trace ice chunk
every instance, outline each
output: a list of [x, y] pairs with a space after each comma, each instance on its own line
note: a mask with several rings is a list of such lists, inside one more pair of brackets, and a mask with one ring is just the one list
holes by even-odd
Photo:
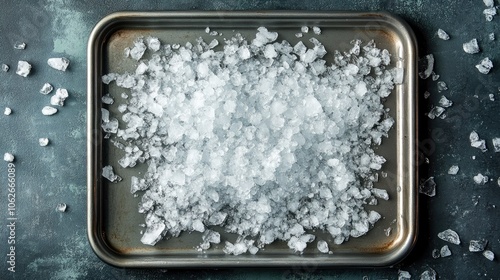
[[68, 206], [64, 203], [61, 203], [56, 206], [56, 210], [57, 212], [61, 212], [62, 213], [66, 211], [67, 207]]
[[491, 101], [495, 101], [495, 99], [494, 94], [490, 94], [488, 95], [490, 100]]
[[108, 94], [104, 95], [103, 95], [101, 99], [102, 103], [110, 105], [114, 103], [114, 99]]
[[438, 92], [439, 92], [443, 91], [448, 90], [447, 84], [443, 81], [439, 81], [438, 83], [437, 81], [437, 86]]
[[452, 253], [448, 246], [449, 245], [444, 245], [440, 250], [440, 256], [443, 257], [447, 257], [452, 255]]
[[398, 272], [398, 280], [409, 280], [411, 279], [411, 275], [408, 271], [400, 270]]
[[214, 39], [209, 43], [208, 48], [211, 49], [212, 49], [219, 45], [219, 41], [216, 39]]
[[16, 42], [14, 45], [14, 49], [23, 50], [26, 48], [26, 43], [22, 42]]
[[385, 229], [384, 230], [385, 237], [386, 235], [387, 237], [391, 235], [392, 229], [393, 228], [389, 227]]
[[113, 170], [113, 167], [109, 165], [108, 165], [104, 167], [103, 166], [102, 172], [102, 176], [107, 179], [111, 182], [114, 182], [121, 181], [121, 177], [115, 174]]
[[10, 115], [12, 112], [11, 108], [7, 107], [6, 107], [4, 111], [4, 115]]
[[484, 74], [488, 74], [491, 69], [493, 68], [493, 64], [491, 60], [487, 57], [480, 61], [480, 63], [475, 66], [478, 70], [480, 73]]
[[2, 71], [7, 72], [8, 72], [10, 68], [7, 64], [3, 64], [2, 62], [1, 67]]
[[419, 192], [428, 196], [432, 197], [436, 195], [436, 184], [434, 180], [434, 177], [431, 176], [419, 185]]
[[198, 219], [196, 220], [194, 220], [192, 224], [192, 228], [194, 231], [203, 232], [205, 231], [205, 227], [202, 221]]
[[220, 235], [218, 232], [211, 230], [207, 229], [203, 234], [202, 236], [202, 240], [205, 242], [207, 242], [215, 244], [219, 244], [221, 240], [220, 239]]
[[472, 131], [470, 134], [469, 139], [472, 147], [480, 149], [482, 152], [486, 152], [487, 151], [486, 144], [485, 140], [479, 138], [479, 136], [476, 131]]
[[487, 183], [488, 181], [488, 176], [485, 176], [480, 173], [478, 174], [477, 175], [473, 177], [474, 182], [479, 185], [483, 185]]
[[313, 28], [313, 33], [317, 35], [320, 35], [321, 33], [321, 29], [319, 27], [315, 26], [313, 26], [312, 30]]
[[373, 195], [378, 198], [385, 200], [389, 200], [389, 196], [386, 190], [382, 189], [374, 188], [372, 190]]
[[459, 245], [460, 243], [460, 239], [458, 234], [454, 231], [450, 229], [445, 230], [445, 231], [438, 233], [438, 237], [443, 240], [449, 242], [453, 244]]
[[441, 258], [440, 250], [436, 249], [435, 248], [432, 252], [432, 257], [435, 259], [439, 258], [440, 256]]
[[494, 5], [494, 0], [483, 0], [484, 5], [489, 8], [493, 7]]
[[420, 276], [420, 280], [435, 280], [437, 275], [436, 273], [433, 269], [429, 267], [428, 269], [423, 272]]
[[479, 239], [481, 240], [471, 240], [469, 244], [469, 251], [472, 252], [480, 252], [484, 251], [485, 248], [488, 242], [488, 241], [484, 239]]
[[70, 63], [69, 59], [68, 59], [64, 57], [60, 57], [56, 58], [49, 58], [47, 61], [48, 65], [54, 69], [61, 71], [66, 71], [66, 70]]
[[158, 38], [154, 37], [147, 37], [146, 39], [147, 47], [154, 52], [156, 52], [160, 49], [161, 45], [161, 44]]
[[42, 114], [48, 116], [50, 116], [56, 114], [58, 110], [55, 108], [50, 106], [46, 106], [42, 108]]
[[53, 96], [52, 96], [50, 101], [51, 105], [58, 106], [64, 106], [64, 102], [68, 97], [69, 95], [67, 90], [63, 88], [58, 88]]
[[449, 168], [448, 173], [448, 174], [452, 175], [456, 175], [459, 171], [459, 166], [455, 165], [453, 165]]
[[295, 236], [292, 236], [288, 242], [287, 244], [289, 248], [294, 250], [296, 252], [302, 252], [307, 246], [306, 242], [303, 241], [299, 238]]
[[256, 37], [252, 42], [252, 44], [258, 47], [260, 47], [266, 44], [273, 42], [277, 39], [279, 33], [275, 32], [270, 32], [264, 27], [259, 27], [258, 30], [258, 34], [257, 32]]
[[13, 162], [15, 158], [13, 154], [9, 153], [5, 153], [3, 159], [5, 160], [3, 161], [9, 162]]
[[430, 96], [430, 92], [426, 91], [424, 93], [424, 98], [426, 99]]
[[377, 212], [372, 210], [369, 212], [368, 219], [369, 223], [372, 224], [376, 223], [382, 216]]
[[301, 28], [301, 32], [304, 33], [308, 33], [309, 31], [309, 27], [307, 26], [302, 26]]
[[445, 111], [445, 109], [443, 107], [439, 106], [435, 106], [435, 107], [431, 109], [431, 111], [426, 115], [431, 119], [435, 119], [436, 117], [440, 117]]
[[303, 36], [303, 33], [299, 32], [297, 33], [295, 33], [295, 37], [300, 38], [304, 37]]
[[434, 63], [434, 58], [433, 54], [430, 54], [425, 56], [419, 60], [419, 75], [421, 79], [426, 79], [430, 77], [433, 71]]
[[328, 253], [329, 251], [328, 243], [327, 242], [323, 240], [319, 240], [317, 243], [317, 248], [320, 252], [324, 253]]
[[494, 41], [495, 39], [495, 34], [494, 33], [490, 33], [489, 36], [488, 35], [490, 41]]
[[489, 250], [486, 250], [483, 252], [483, 256], [489, 260], [492, 261], [494, 260], [495, 256], [493, 252]]
[[494, 152], [500, 152], [500, 138], [496, 137], [492, 139], [492, 143], [494, 150]]
[[484, 8], [483, 13], [487, 21], [492, 21], [494, 16], [497, 14], [495, 6], [490, 8], [485, 9]]
[[394, 83], [397, 84], [401, 84], [403, 83], [404, 75], [404, 68], [396, 67], [397, 68], [393, 68], [393, 75]]
[[48, 145], [49, 143], [49, 139], [47, 138], [39, 138], [39, 145], [43, 147]]
[[30, 73], [32, 66], [28, 62], [24, 61], [18, 61], [18, 65], [17, 67], [16, 74], [23, 77], [27, 77]]
[[141, 242], [146, 245], [150, 245], [152, 246], [156, 244], [161, 238], [162, 234], [166, 227], [164, 223], [160, 222], [156, 223], [155, 223], [150, 226], [148, 226], [141, 239]]
[[50, 93], [53, 89], [53, 86], [51, 84], [47, 83], [45, 83], [40, 90], [40, 93], [46, 95]]
[[473, 54], [477, 53], [480, 51], [478, 43], [476, 38], [473, 39], [463, 44], [463, 49], [466, 53]]
[[447, 108], [452, 106], [453, 104], [453, 102], [445, 97], [446, 96], [442, 96], [440, 100], [439, 101], [439, 105], [444, 108]]
[[206, 27], [205, 29], [205, 33], [209, 34], [210, 32], [210, 27]]
[[321, 104], [313, 95], [308, 95], [304, 100], [304, 107], [306, 111], [306, 116], [310, 117], [318, 115], [318, 114], [323, 112], [323, 110]]
[[142, 38], [139, 38], [134, 41], [134, 46], [131, 50], [130, 48], [130, 57], [135, 60], [137, 61], [142, 58], [147, 48]]
[[437, 34], [440, 39], [445, 40], [449, 40], [450, 38], [450, 37], [444, 30], [440, 29], [438, 29]]

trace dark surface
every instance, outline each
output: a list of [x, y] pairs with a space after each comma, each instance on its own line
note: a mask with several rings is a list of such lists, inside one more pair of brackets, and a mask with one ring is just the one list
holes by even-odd
[[[7, 163], [2, 161], [0, 174], [1, 228], [0, 233], [1, 273], [11, 279], [124, 279], [187, 279], [210, 278], [247, 279], [364, 279], [396, 279], [398, 269], [408, 270], [415, 279], [428, 267], [433, 268], [441, 279], [499, 279], [500, 267], [497, 260], [490, 262], [479, 253], [470, 253], [467, 246], [470, 239], [489, 239], [488, 249], [500, 254], [498, 210], [496, 204], [500, 197], [500, 189], [496, 182], [500, 174], [499, 153], [494, 153], [491, 138], [500, 136], [500, 125], [497, 120], [500, 99], [498, 66], [487, 75], [480, 74], [473, 66], [486, 56], [500, 66], [498, 51], [499, 40], [489, 41], [488, 34], [499, 30], [500, 15], [488, 23], [481, 14], [485, 7], [481, 1], [398, 1], [305, 1], [172, 1], [164, 4], [159, 1], [106, 1], [52, 1], [3, 1], [0, 22], [0, 61], [12, 67], [8, 73], [0, 72], [0, 110], [7, 106], [14, 110], [11, 116], [0, 115], [0, 154], [11, 151], [16, 157], [16, 273], [7, 272], [8, 237], [7, 186]], [[420, 83], [420, 149], [430, 161], [420, 163], [421, 177], [435, 176], [438, 194], [433, 198], [420, 196], [420, 233], [416, 248], [406, 260], [392, 268], [376, 269], [318, 269], [313, 266], [281, 269], [157, 270], [118, 269], [105, 264], [94, 255], [87, 241], [86, 230], [86, 131], [86, 44], [92, 27], [102, 18], [111, 12], [123, 10], [194, 10], [275, 9], [389, 11], [401, 16], [410, 24], [417, 35], [420, 56], [433, 52], [436, 60], [435, 70], [448, 85], [449, 90], [438, 93], [435, 81], [429, 80]], [[48, 117], [41, 115], [41, 108], [49, 103], [50, 98], [37, 92], [46, 81], [69, 90], [71, 96], [56, 115]], [[437, 238], [437, 233], [449, 228], [458, 232], [462, 241], [461, 245], [448, 244], [453, 254], [449, 258], [432, 259], [432, 249], [440, 248], [447, 243]], [[425, 115], [443, 94], [454, 102], [446, 119], [429, 120]], [[45, 64], [48, 57], [67, 56], [72, 62], [66, 73], [53, 70]], [[468, 136], [473, 129], [487, 142], [487, 153], [470, 147]], [[33, 65], [32, 74], [26, 78], [15, 75], [17, 60], [26, 60]], [[462, 51], [462, 43], [477, 37], [482, 51], [471, 56]], [[474, 184], [472, 177], [478, 173], [486, 175], [494, 180], [482, 186]], [[439, 27], [451, 35], [450, 41], [442, 41], [434, 34]], [[55, 213], [55, 206], [63, 201], [69, 205], [66, 213]], [[459, 173], [453, 176], [446, 173], [453, 163], [461, 167]], [[39, 137], [48, 137], [51, 141], [48, 147], [39, 147]], [[26, 50], [17, 50], [12, 47], [18, 41], [27, 43]], [[432, 94], [426, 101], [422, 96], [426, 89]], [[494, 94], [496, 101], [490, 101], [488, 94]]]

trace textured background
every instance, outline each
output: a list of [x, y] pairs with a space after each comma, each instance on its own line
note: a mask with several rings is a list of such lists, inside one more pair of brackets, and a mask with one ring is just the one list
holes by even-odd
[[[7, 106], [14, 110], [11, 116], [0, 115], [0, 153], [9, 152], [15, 154], [17, 186], [16, 273], [7, 272], [7, 164], [2, 161], [0, 169], [0, 245], [1, 274], [11, 279], [143, 279], [220, 279], [396, 279], [398, 269], [408, 270], [416, 279], [428, 266], [436, 270], [441, 279], [498, 279], [500, 272], [499, 261], [490, 262], [480, 254], [467, 252], [468, 240], [483, 238], [489, 240], [488, 248], [500, 255], [499, 225], [497, 204], [500, 198], [500, 189], [496, 182], [500, 174], [499, 153], [493, 153], [491, 138], [500, 136], [500, 124], [497, 119], [500, 99], [498, 67], [487, 75], [479, 74], [473, 66], [488, 55], [495, 65], [500, 65], [498, 48], [500, 39], [490, 42], [487, 34], [500, 31], [500, 16], [488, 23], [481, 14], [485, 7], [481, 0], [445, 1], [420, 0], [412, 1], [395, 0], [311, 1], [187, 1], [70, 1], [56, 0], [34, 1], [3, 1], [0, 19], [0, 61], [11, 66], [9, 73], [0, 72], [0, 110]], [[155, 270], [118, 269], [101, 262], [92, 251], [86, 238], [86, 130], [86, 46], [91, 29], [102, 18], [112, 12], [124, 10], [237, 10], [241, 9], [390, 11], [401, 16], [410, 24], [417, 35], [420, 56], [433, 52], [436, 60], [435, 70], [448, 85], [449, 90], [438, 94], [436, 84], [430, 79], [420, 83], [420, 150], [429, 161], [422, 160], [420, 167], [422, 177], [435, 176], [438, 194], [432, 198], [420, 196], [420, 234], [416, 248], [406, 260], [392, 268], [374, 269], [318, 269], [311, 267], [297, 267], [281, 269]], [[49, 98], [37, 92], [46, 81], [69, 90], [70, 96], [58, 114], [50, 117], [41, 116], [40, 109], [49, 103]], [[461, 246], [449, 245], [454, 255], [441, 259], [432, 259], [431, 250], [446, 245], [435, 235], [449, 227], [458, 232], [463, 242]], [[424, 115], [443, 94], [454, 102], [446, 119], [430, 120]], [[67, 73], [55, 71], [46, 65], [47, 57], [66, 56], [72, 61]], [[489, 149], [486, 153], [470, 147], [468, 136], [473, 129], [486, 141]], [[15, 75], [17, 60], [28, 60], [33, 66], [32, 74], [26, 78]], [[461, 43], [477, 37], [482, 51], [474, 55], [464, 54]], [[483, 186], [475, 185], [471, 178], [479, 172], [495, 180]], [[441, 41], [435, 34], [440, 27], [451, 35], [451, 41]], [[66, 213], [56, 213], [54, 207], [63, 201], [70, 206]], [[459, 174], [451, 177], [446, 172], [453, 163], [461, 167]], [[39, 137], [48, 137], [52, 143], [47, 147], [39, 147]], [[27, 43], [27, 50], [17, 50], [12, 47], [18, 41]], [[427, 89], [432, 96], [425, 101], [421, 95]], [[496, 101], [490, 101], [488, 94], [494, 94]]]

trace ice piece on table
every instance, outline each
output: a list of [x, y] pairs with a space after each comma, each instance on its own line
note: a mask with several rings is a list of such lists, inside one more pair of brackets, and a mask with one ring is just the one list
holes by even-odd
[[326, 241], [322, 240], [318, 240], [317, 244], [317, 248], [320, 252], [324, 253], [328, 253], [329, 251], [328, 243]]
[[434, 177], [431, 176], [422, 183], [419, 186], [419, 192], [428, 196], [432, 197], [436, 195], [436, 184], [434, 180]]
[[139, 38], [134, 41], [134, 46], [130, 51], [130, 57], [135, 60], [137, 61], [142, 58], [147, 48], [142, 38]]
[[50, 106], [46, 106], [42, 108], [42, 114], [48, 116], [50, 116], [56, 114], [58, 110], [55, 108]]
[[304, 33], [308, 33], [309, 29], [309, 27], [307, 26], [302, 26], [301, 28], [301, 32]]
[[494, 152], [500, 152], [500, 138], [496, 137], [492, 139], [492, 143], [494, 150]]
[[489, 36], [488, 35], [490, 41], [494, 41], [495, 39], [495, 34], [494, 33], [490, 33]]
[[313, 26], [312, 30], [313, 28], [313, 33], [317, 35], [320, 35], [321, 33], [322, 32], [320, 28], [316, 26]]
[[107, 95], [103, 95], [101, 99], [102, 103], [110, 105], [114, 103], [114, 99], [112, 98], [110, 94], [105, 94]]
[[206, 27], [205, 32], [205, 33], [209, 34], [210, 32], [210, 27]]
[[482, 152], [486, 152], [487, 151], [486, 144], [485, 140], [479, 138], [479, 136], [476, 131], [472, 131], [470, 134], [469, 139], [472, 147], [480, 149]]
[[216, 39], [214, 39], [209, 43], [208, 48], [211, 49], [212, 49], [219, 45], [219, 41]]
[[489, 260], [492, 261], [494, 260], [495, 256], [493, 252], [489, 250], [486, 250], [483, 252], [483, 256]]
[[449, 168], [448, 173], [448, 174], [452, 175], [456, 175], [458, 173], [459, 169], [460, 168], [456, 165], [453, 165]]
[[488, 242], [488, 241], [484, 239], [480, 239], [478, 240], [471, 240], [469, 244], [469, 251], [472, 252], [480, 252], [484, 251], [485, 248]]
[[302, 36], [304, 35], [300, 32], [296, 33], [295, 32], [295, 37], [300, 38], [304, 37]]
[[121, 177], [114, 173], [113, 168], [112, 166], [108, 165], [104, 167], [103, 166], [102, 172], [102, 176], [107, 179], [111, 182], [114, 182], [121, 181]]
[[7, 107], [6, 107], [4, 111], [4, 115], [10, 115], [12, 112], [11, 108]]
[[404, 79], [404, 68], [398, 67], [396, 67], [392, 69], [393, 79], [395, 84], [402, 84]]
[[266, 44], [274, 42], [277, 38], [279, 33], [275, 32], [270, 32], [264, 27], [259, 27], [258, 29], [258, 33], [256, 34], [256, 38], [252, 41], [252, 45], [259, 47], [260, 47]]
[[221, 240], [220, 239], [220, 235], [218, 232], [211, 230], [208, 229], [203, 233], [202, 238], [203, 241], [215, 244], [219, 244]]
[[152, 37], [150, 36], [146, 38], [146, 43], [148, 48], [154, 52], [156, 52], [160, 49], [161, 45], [161, 44], [158, 38], [156, 37]]
[[32, 67], [28, 62], [24, 61], [18, 61], [18, 64], [16, 72], [19, 76], [26, 77], [29, 75]]
[[9, 71], [10, 67], [6, 64], [1, 64], [1, 67], [2, 71], [7, 72]]
[[3, 161], [9, 162], [13, 162], [15, 158], [13, 154], [9, 153], [5, 153], [3, 159], [5, 160]]
[[430, 54], [425, 56], [419, 60], [419, 75], [421, 79], [426, 79], [430, 77], [433, 71], [434, 63], [434, 59], [433, 54]]
[[152, 246], [154, 245], [161, 239], [163, 231], [165, 230], [165, 224], [161, 222], [158, 222], [147, 227], [141, 239], [141, 242], [146, 245], [150, 245]]
[[428, 269], [423, 272], [420, 276], [420, 280], [435, 280], [437, 275], [436, 272], [436, 271], [429, 267]]
[[438, 249], [433, 249], [432, 253], [432, 257], [435, 259], [439, 258], [441, 257], [440, 250]]
[[498, 13], [497, 12], [495, 7], [491, 7], [491, 8], [484, 9], [483, 12], [484, 15], [486, 20], [488, 21], [492, 21], [494, 16]]
[[483, 185], [487, 183], [488, 181], [488, 176], [485, 176], [480, 173], [478, 174], [477, 175], [473, 177], [474, 182], [479, 185]]
[[424, 93], [424, 99], [426, 99], [430, 96], [430, 92], [426, 91]]
[[440, 29], [438, 29], [437, 34], [440, 39], [445, 40], [449, 40], [450, 38], [450, 37], [444, 30]]
[[14, 49], [24, 50], [26, 47], [26, 43], [22, 42], [16, 42], [14, 45]]
[[66, 211], [67, 207], [68, 206], [64, 203], [61, 203], [56, 206], [56, 210], [57, 212], [61, 212], [61, 213]]
[[107, 122], [103, 121], [101, 125], [102, 128], [104, 132], [109, 133], [113, 133], [113, 134], [118, 132], [119, 123], [117, 119], [115, 118], [110, 118]]
[[435, 106], [435, 108], [434, 106], [428, 114], [427, 112], [427, 116], [431, 119], [435, 119], [436, 117], [440, 117], [445, 111], [445, 109], [440, 106]]
[[484, 74], [488, 74], [491, 69], [493, 68], [493, 64], [491, 60], [487, 57], [482, 60], [475, 66], [478, 70], [480, 73]]
[[484, 5], [489, 8], [493, 7], [494, 5], [494, 0], [483, 0]]
[[463, 49], [466, 53], [473, 54], [477, 53], [480, 51], [478, 43], [476, 38], [473, 39], [463, 44]]
[[63, 88], [58, 88], [55, 93], [51, 98], [50, 101], [51, 105], [58, 106], [64, 106], [64, 102], [68, 97], [69, 95], [67, 90]]
[[411, 279], [411, 275], [408, 271], [400, 270], [398, 272], [398, 280], [409, 280]]
[[459, 235], [454, 231], [450, 229], [448, 229], [444, 231], [439, 233], [438, 234], [437, 236], [441, 239], [445, 241], [449, 242], [453, 244], [459, 245], [461, 243], [460, 240]]
[[60, 57], [56, 58], [49, 58], [47, 61], [48, 65], [54, 69], [61, 71], [66, 71], [66, 70], [70, 63], [69, 59], [68, 59], [64, 57]]
[[46, 95], [50, 93], [53, 89], [53, 86], [51, 84], [47, 83], [45, 83], [42, 87], [39, 92], [42, 94]]
[[448, 246], [449, 245], [444, 245], [440, 250], [440, 256], [443, 257], [447, 257], [452, 255], [452, 253]]
[[389, 200], [389, 196], [386, 190], [382, 189], [374, 188], [373, 187], [372, 192], [374, 196], [384, 200]]
[[443, 91], [448, 90], [447, 84], [443, 81], [439, 81], [438, 83], [437, 81], [437, 86], [438, 92], [439, 92]]
[[43, 147], [48, 145], [49, 143], [49, 139], [47, 138], [39, 138], [39, 145]]
[[444, 96], [442, 96], [439, 101], [439, 105], [444, 108], [447, 108], [452, 106], [453, 104], [453, 102]]

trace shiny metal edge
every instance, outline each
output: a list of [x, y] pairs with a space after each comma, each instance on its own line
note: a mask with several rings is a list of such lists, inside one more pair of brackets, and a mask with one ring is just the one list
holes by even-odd
[[[404, 20], [386, 12], [326, 12], [292, 11], [176, 11], [174, 12], [119, 12], [111, 14], [102, 19], [93, 29], [89, 38], [87, 52], [87, 203], [87, 233], [90, 245], [98, 257], [109, 264], [120, 267], [167, 267], [171, 268], [194, 267], [277, 267], [304, 266], [325, 267], [352, 266], [375, 267], [394, 265], [408, 255], [416, 241], [418, 230], [418, 201], [417, 182], [418, 178], [416, 145], [417, 139], [417, 78], [417, 46], [414, 33]], [[266, 257], [254, 258], [235, 256], [228, 259], [205, 259], [181, 258], [162, 260], [150, 257], [120, 255], [112, 250], [103, 239], [104, 233], [99, 223], [100, 213], [100, 193], [98, 189], [100, 176], [95, 164], [100, 158], [100, 147], [97, 140], [101, 138], [96, 112], [96, 98], [94, 94], [101, 86], [95, 68], [101, 65], [97, 58], [102, 51], [102, 42], [117, 24], [134, 22], [154, 18], [160, 18], [234, 19], [292, 19], [297, 17], [313, 19], [344, 20], [353, 22], [370, 20], [381, 22], [393, 28], [400, 36], [407, 53], [404, 63], [406, 81], [402, 89], [403, 98], [398, 99], [398, 109], [403, 109], [402, 115], [409, 116], [403, 121], [398, 122], [398, 130], [404, 135], [398, 138], [398, 146], [402, 148], [398, 152], [398, 171], [401, 167], [405, 176], [398, 174], [398, 186], [407, 186], [408, 192], [400, 192], [400, 198], [411, 207], [405, 208], [407, 220], [402, 223], [401, 230], [406, 233], [391, 250], [380, 254], [369, 254], [369, 259], [354, 256], [343, 259], [331, 259], [294, 256], [279, 259]]]

